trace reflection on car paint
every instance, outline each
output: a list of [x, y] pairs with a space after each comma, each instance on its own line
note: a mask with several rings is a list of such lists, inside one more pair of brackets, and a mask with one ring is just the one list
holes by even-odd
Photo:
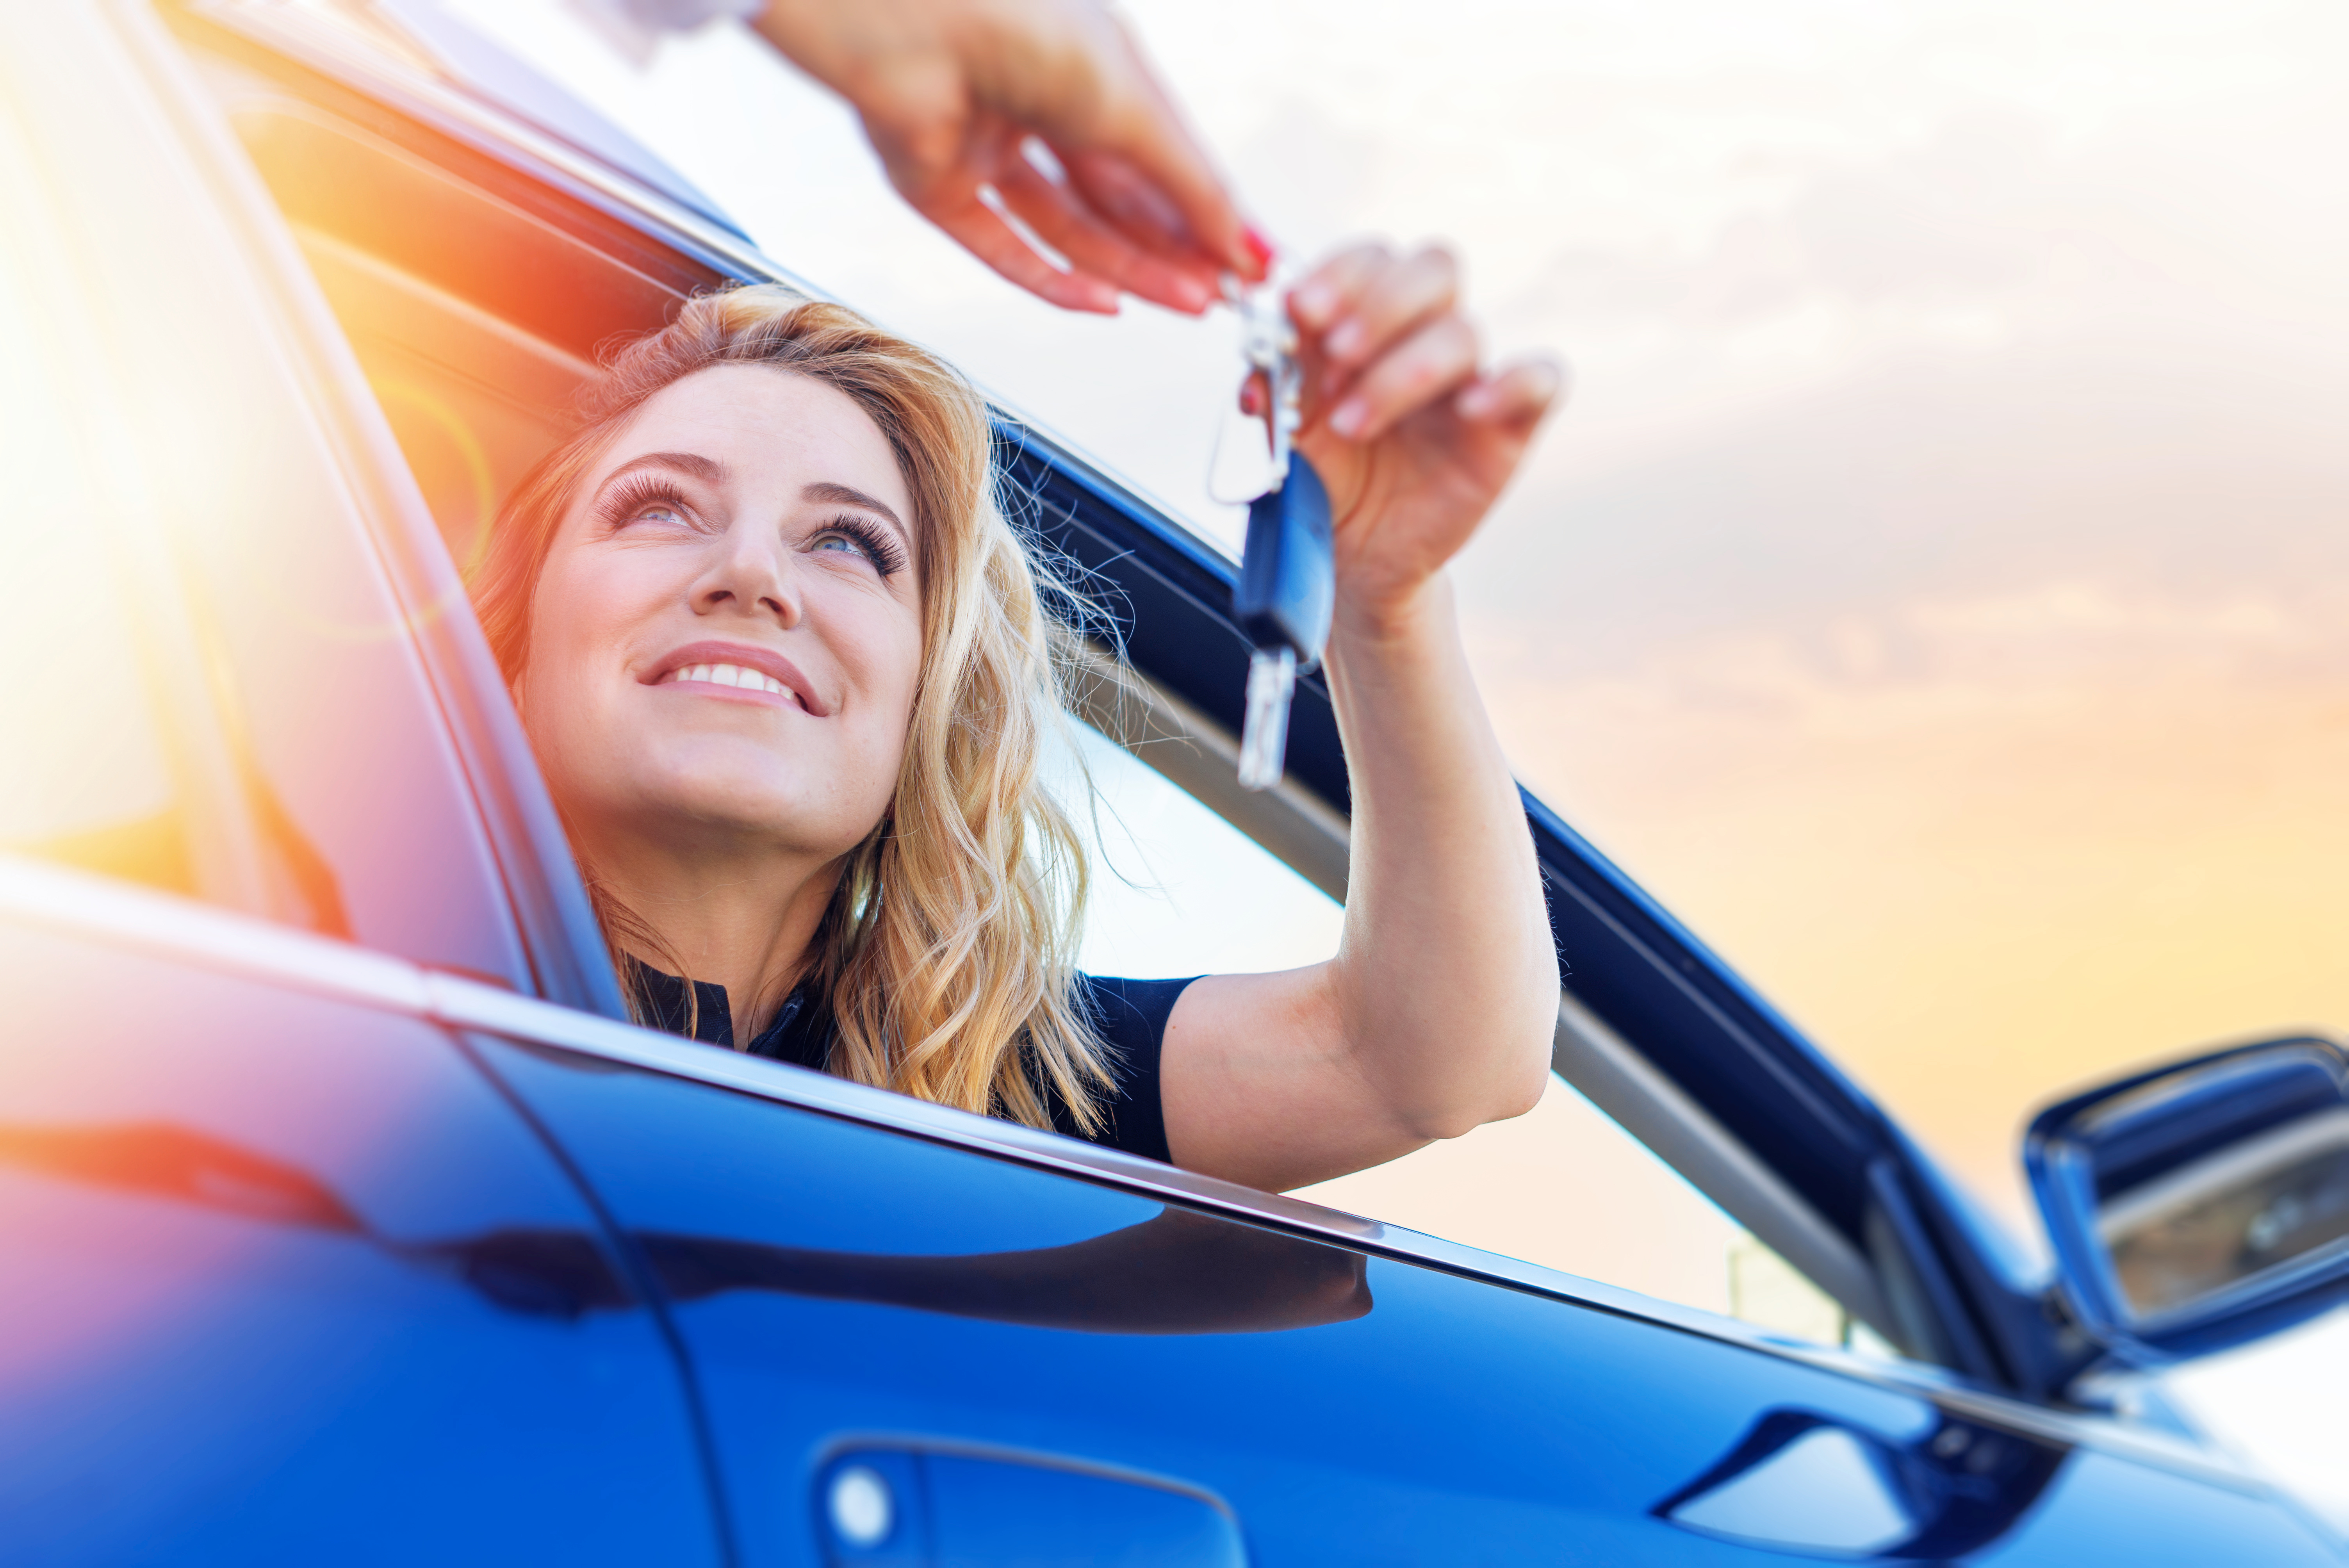
[[0, 1125], [0, 1164], [260, 1221], [330, 1232], [371, 1243], [395, 1258], [449, 1274], [502, 1308], [572, 1319], [589, 1310], [638, 1305], [594, 1234], [574, 1228], [509, 1226], [465, 1238], [401, 1241], [381, 1235], [315, 1174], [232, 1142], [169, 1122], [90, 1126]]
[[1174, 1334], [1262, 1332], [1340, 1322], [1362, 1316], [1372, 1307], [1362, 1256], [1340, 1249], [1172, 1208], [1139, 1224], [1058, 1247], [947, 1256], [839, 1252], [659, 1233], [637, 1233], [636, 1241], [667, 1295], [683, 1302], [743, 1289], [888, 1305], [993, 1321], [1099, 1333]]

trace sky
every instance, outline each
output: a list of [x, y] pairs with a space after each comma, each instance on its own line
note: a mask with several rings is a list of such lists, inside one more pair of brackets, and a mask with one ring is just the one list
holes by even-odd
[[[2014, 1151], [2029, 1110], [2070, 1087], [2217, 1039], [2349, 1023], [2349, 10], [2266, 0], [1562, 0], [1309, 5], [1291, 0], [1135, 0], [1123, 8], [1254, 213], [1298, 257], [1364, 234], [1454, 244], [1491, 344], [1559, 351], [1574, 367], [1572, 403], [1455, 572], [1479, 684], [1519, 773], [1754, 983], [2023, 1233], [2035, 1232]], [[600, 46], [556, 0], [449, 0], [560, 75], [714, 193], [784, 265], [963, 364], [980, 382], [1229, 542], [1236, 520], [1204, 494], [1209, 446], [1237, 366], [1232, 329], [1134, 306], [1114, 322], [1063, 316], [1008, 288], [894, 201], [846, 111], [725, 27], [671, 43], [641, 72]], [[1462, 1215], [1531, 1256], [1577, 1171], [1526, 1152], [1572, 1128], [1545, 1109], [1361, 1189], [1404, 1222]], [[2349, 1335], [2336, 1322], [2196, 1372], [2206, 1410], [2349, 1514], [2340, 1439], [2290, 1391], [2310, 1376], [2349, 1389]]]

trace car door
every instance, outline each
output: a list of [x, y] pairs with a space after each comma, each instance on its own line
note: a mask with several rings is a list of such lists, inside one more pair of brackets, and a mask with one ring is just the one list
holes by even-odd
[[2337, 1561], [2332, 1550], [2253, 1482], [2188, 1449], [1768, 1338], [1719, 1318], [1076, 1143], [709, 1048], [616, 1030], [563, 1034], [536, 1008], [523, 1028], [479, 1037], [485, 1061], [570, 1152], [671, 1307], [709, 1420], [743, 1563], [1208, 1563], [1435, 1562], [1744, 1563], [1796, 1554], [2042, 1563]]

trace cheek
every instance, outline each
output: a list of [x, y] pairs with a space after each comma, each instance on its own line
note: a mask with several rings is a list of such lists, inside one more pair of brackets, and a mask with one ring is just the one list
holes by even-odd
[[629, 563], [612, 552], [559, 549], [549, 560], [534, 592], [531, 643], [533, 667], [542, 653], [563, 678], [575, 680], [585, 674], [589, 655], [613, 646], [629, 623], [641, 618], [648, 587], [645, 573], [621, 570]]
[[550, 726], [572, 724], [586, 717], [586, 697], [604, 662], [597, 655], [613, 647], [627, 620], [626, 584], [610, 573], [593, 570], [582, 552], [559, 549], [549, 558], [535, 587], [523, 672], [517, 688], [518, 702], [534, 741], [554, 740]]
[[916, 694], [921, 678], [924, 651], [924, 638], [918, 610], [906, 613], [901, 623], [894, 626], [881, 655], [901, 733], [911, 724]]
[[864, 711], [859, 727], [872, 745], [886, 745], [894, 756], [909, 727], [923, 661], [924, 640], [918, 608], [899, 603], [879, 605], [868, 603], [836, 622], [837, 638], [833, 645], [847, 668]]

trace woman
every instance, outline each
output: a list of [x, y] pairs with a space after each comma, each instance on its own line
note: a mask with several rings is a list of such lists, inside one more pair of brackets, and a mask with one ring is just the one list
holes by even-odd
[[756, 287], [692, 301], [672, 326], [624, 350], [594, 396], [587, 422], [510, 500], [474, 588], [478, 605], [645, 1022], [966, 1109], [1074, 1133], [1274, 1191], [1358, 1170], [1531, 1107], [1544, 1086], [1557, 980], [1535, 859], [1512, 781], [1470, 681], [1442, 573], [1513, 471], [1559, 383], [1547, 364], [1484, 372], [1447, 254], [1362, 247], [1327, 263], [1291, 294], [1309, 387], [1299, 442], [1331, 494], [1339, 588], [1328, 675], [1353, 771], [1350, 886], [1339, 954], [1305, 970], [1170, 982], [1099, 981], [1072, 972], [1085, 884], [1081, 841], [1039, 781], [1040, 750], [1062, 717], [1038, 567], [994, 506], [984, 405], [949, 367], [839, 308]]

